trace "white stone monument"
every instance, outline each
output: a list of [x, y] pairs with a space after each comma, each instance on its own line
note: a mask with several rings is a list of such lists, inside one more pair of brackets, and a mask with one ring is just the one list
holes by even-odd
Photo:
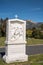
[[6, 63], [18, 62], [21, 62], [28, 61], [28, 56], [26, 54], [26, 21], [22, 20], [15, 18], [17, 19], [10, 19], [5, 23], [7, 24], [6, 27], [6, 36], [5, 49], [5, 56], [4, 54], [3, 58]]

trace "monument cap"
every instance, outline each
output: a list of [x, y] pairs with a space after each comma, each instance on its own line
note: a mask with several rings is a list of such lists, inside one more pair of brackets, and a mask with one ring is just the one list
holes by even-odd
[[16, 20], [18, 17], [17, 13], [15, 16]]

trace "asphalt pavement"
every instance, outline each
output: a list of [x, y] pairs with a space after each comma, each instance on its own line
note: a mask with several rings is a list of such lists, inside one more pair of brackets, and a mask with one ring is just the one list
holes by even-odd
[[[26, 54], [29, 55], [39, 54], [43, 54], [43, 45], [27, 45], [26, 48]], [[5, 53], [5, 47], [0, 47], [0, 57], [4, 57], [3, 56]]]
[[29, 55], [39, 54], [43, 54], [43, 45], [29, 45], [27, 46], [26, 47], [26, 54]]

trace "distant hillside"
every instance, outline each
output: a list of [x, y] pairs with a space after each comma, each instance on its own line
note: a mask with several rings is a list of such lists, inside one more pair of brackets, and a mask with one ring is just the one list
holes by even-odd
[[[33, 22], [30, 20], [26, 20], [26, 28], [28, 29], [32, 29], [33, 27], [38, 28], [39, 28], [40, 25], [43, 24], [43, 22], [37, 22], [39, 23]], [[0, 19], [0, 26], [2, 24], [6, 25], [6, 23], [5, 23], [8, 19], [9, 18], [4, 19], [6, 20]]]
[[33, 29], [31, 28], [36, 27], [36, 24], [38, 23], [35, 23], [29, 20], [26, 20], [26, 28], [29, 29]]
[[39, 23], [33, 22], [30, 20], [26, 20], [26, 28], [28, 29], [32, 29], [34, 27], [39, 28], [40, 25], [43, 24], [43, 22], [37, 22]]

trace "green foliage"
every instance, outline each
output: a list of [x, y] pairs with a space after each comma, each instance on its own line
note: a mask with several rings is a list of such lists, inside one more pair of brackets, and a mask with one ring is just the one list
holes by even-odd
[[28, 37], [32, 37], [32, 30], [31, 29], [27, 29], [26, 31], [26, 35], [27, 39]]
[[32, 32], [32, 37], [39, 39], [41, 38], [41, 32], [38, 30], [36, 30]]
[[0, 29], [0, 38], [1, 36], [1, 27]]
[[32, 38], [32, 37], [38, 39], [43, 39], [43, 31], [41, 32], [42, 31], [38, 28], [33, 27], [32, 29], [27, 29], [26, 32], [26, 37], [29, 38], [29, 37]]
[[43, 39], [43, 30], [41, 33], [41, 37], [40, 35], [41, 39]]
[[40, 25], [41, 30], [43, 30], [43, 24]]
[[4, 37], [5, 35], [6, 37], [6, 21], [9, 19], [7, 18], [3, 20], [1, 17], [0, 23], [1, 21], [0, 28], [0, 35]]

